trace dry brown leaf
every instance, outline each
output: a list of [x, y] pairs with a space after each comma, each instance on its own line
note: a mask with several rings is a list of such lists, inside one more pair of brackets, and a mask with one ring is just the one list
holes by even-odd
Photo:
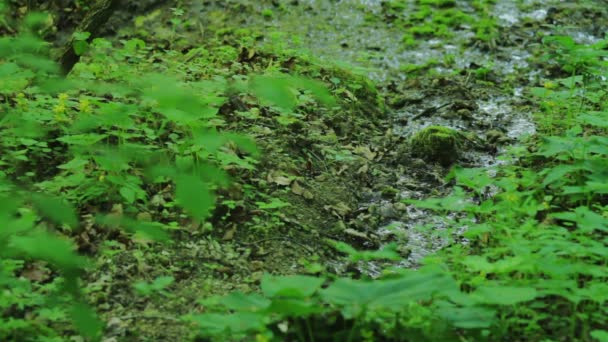
[[291, 187], [292, 193], [296, 194], [297, 195], [302, 196], [307, 199], [309, 199], [309, 200], [314, 198], [314, 196], [311, 191], [308, 190], [304, 188], [303, 188], [297, 181], [292, 183]]
[[226, 241], [231, 240], [233, 239], [236, 232], [236, 225], [233, 225], [232, 227], [225, 231], [224, 236], [223, 234], [222, 240]]
[[278, 171], [275, 170], [270, 172], [267, 177], [267, 182], [285, 186], [291, 185], [292, 179], [283, 175], [282, 172]]
[[35, 263], [30, 264], [22, 271], [21, 276], [31, 281], [38, 282], [42, 282], [50, 278], [50, 270], [42, 263], [35, 262]]
[[327, 210], [331, 211], [336, 215], [340, 217], [344, 217], [346, 215], [351, 212], [351, 208], [343, 202], [340, 202], [334, 205], [328, 205], [324, 206], [324, 209]]
[[367, 146], [359, 146], [353, 150], [355, 151], [354, 152], [362, 156], [368, 160], [370, 161], [374, 160], [377, 155], [377, 153], [371, 151], [371, 149]]
[[369, 170], [369, 166], [367, 163], [365, 164], [358, 169], [356, 173], [359, 174], [363, 174], [368, 172]]
[[365, 239], [369, 239], [369, 237], [365, 233], [349, 228], [348, 228], [344, 230], [344, 234], [345, 233], [349, 235]]

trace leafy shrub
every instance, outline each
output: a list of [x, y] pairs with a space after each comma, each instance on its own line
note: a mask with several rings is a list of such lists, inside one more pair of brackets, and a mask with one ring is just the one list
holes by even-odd
[[[249, 168], [257, 152], [254, 143], [245, 136], [218, 131], [216, 115], [229, 90], [228, 82], [220, 77], [210, 81], [186, 83], [160, 74], [141, 75], [136, 68], [122, 70], [114, 61], [125, 60], [137, 61], [146, 47], [142, 40], [125, 41], [123, 49], [115, 49], [107, 40], [99, 39], [89, 44], [84, 34], [81, 42], [87, 46], [89, 62], [78, 65], [71, 78], [61, 78], [57, 64], [50, 59], [49, 46], [32, 32], [46, 16], [34, 13], [23, 20], [27, 25], [19, 35], [0, 38], [0, 150], [0, 285], [0, 340], [22, 340], [29, 336], [54, 337], [68, 330], [96, 340], [100, 335], [102, 325], [81, 294], [80, 277], [89, 266], [88, 260], [79, 254], [75, 242], [87, 225], [105, 226], [112, 230], [118, 228], [159, 241], [169, 241], [169, 225], [159, 222], [143, 222], [128, 216], [147, 204], [157, 189], [173, 186], [175, 203], [194, 221], [204, 221], [215, 206], [215, 190], [230, 182], [225, 166], [235, 164]], [[288, 110], [296, 104], [294, 94], [302, 90], [320, 101], [331, 103], [329, 93], [320, 83], [294, 76], [276, 75], [259, 75], [230, 86], [257, 95], [260, 101]], [[99, 213], [91, 222], [80, 222], [79, 216], [90, 213], [91, 206]], [[153, 284], [151, 288], [139, 284], [142, 292], [162, 291], [159, 284]]]

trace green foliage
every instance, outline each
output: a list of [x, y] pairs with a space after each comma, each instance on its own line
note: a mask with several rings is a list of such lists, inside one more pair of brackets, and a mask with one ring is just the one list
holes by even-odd
[[[76, 252], [75, 238], [86, 226], [80, 219], [82, 207], [113, 208], [109, 214], [99, 214], [87, 223], [113, 230], [122, 229], [135, 239], [143, 237], [159, 241], [169, 241], [169, 225], [129, 217], [149, 205], [155, 193], [168, 186], [174, 189], [167, 207], [177, 205], [195, 222], [207, 219], [215, 206], [215, 190], [229, 184], [228, 170], [252, 170], [258, 152], [252, 140], [239, 134], [221, 132], [222, 121], [217, 118], [218, 108], [224, 104], [231, 89], [223, 77], [193, 83], [155, 73], [141, 73], [134, 68], [124, 68], [124, 61], [134, 62], [142, 59], [148, 47], [139, 39], [124, 41], [119, 49], [105, 39], [95, 39], [89, 46], [87, 33], [74, 33], [76, 51], [86, 62], [78, 64], [69, 79], [59, 78], [57, 65], [49, 58], [49, 46], [37, 37], [25, 34], [0, 38], [0, 95], [5, 100], [0, 106], [0, 227], [1, 285], [0, 314], [4, 320], [0, 327], [0, 340], [18, 340], [27, 335], [53, 337], [71, 321], [80, 335], [97, 340], [103, 325], [85, 302], [78, 279], [90, 266], [89, 261]], [[243, 91], [257, 95], [260, 100], [288, 114], [300, 100], [298, 94], [306, 94], [328, 105], [333, 105], [333, 99], [322, 83], [287, 75], [258, 75], [243, 83]], [[151, 283], [138, 283], [134, 288], [143, 295], [167, 294], [164, 290], [174, 279], [166, 276]], [[39, 264], [60, 274], [48, 286], [42, 287], [39, 273], [52, 272]], [[25, 19], [26, 27], [37, 28], [46, 15], [33, 14]]]
[[[285, 55], [260, 72], [259, 65], [238, 62], [222, 70], [217, 61], [254, 58], [255, 54], [225, 44], [209, 52], [205, 47], [193, 48], [185, 56], [172, 51], [159, 51], [137, 38], [114, 43], [101, 38], [88, 43], [88, 33], [74, 33], [76, 53], [84, 58], [68, 79], [59, 78], [57, 65], [49, 58], [49, 45], [36, 37], [48, 26], [48, 14], [32, 14], [25, 18], [22, 35], [0, 38], [0, 208], [0, 340], [62, 340], [77, 334], [88, 340], [99, 340], [104, 325], [87, 303], [81, 287], [82, 275], [96, 266], [79, 252], [83, 240], [94, 230], [99, 241], [118, 233], [123, 241], [149, 244], [181, 237], [187, 224], [194, 236], [212, 228], [212, 223], [199, 224], [218, 212], [215, 205], [234, 210], [248, 202], [260, 216], [252, 219], [287, 228], [282, 212], [294, 206], [274, 195], [251, 194], [251, 185], [243, 184], [242, 197], [223, 195], [216, 205], [217, 193], [227, 192], [233, 176], [254, 172], [259, 152], [251, 138], [228, 132], [230, 117], [217, 115], [226, 106], [239, 105], [238, 120], [263, 120], [275, 129], [298, 129], [298, 124], [311, 117], [305, 108], [315, 102], [330, 108], [337, 105], [332, 94], [346, 98], [354, 107], [364, 92], [379, 97], [369, 84], [317, 67], [308, 71], [333, 84], [328, 91], [326, 84], [284, 72]], [[514, 162], [489, 169], [454, 168], [448, 178], [456, 184], [451, 196], [408, 202], [447, 215], [457, 213], [457, 227], [465, 226], [466, 246], [457, 240], [438, 254], [428, 257], [418, 270], [386, 270], [379, 279], [352, 279], [330, 275], [261, 276], [260, 293], [237, 293], [201, 300], [203, 312], [183, 316], [197, 326], [197, 334], [214, 340], [358, 340], [467, 341], [522, 340], [608, 340], [608, 284], [606, 234], [608, 227], [608, 172], [606, 40], [593, 45], [577, 44], [569, 37], [548, 37], [544, 42], [551, 52], [544, 61], [558, 68], [561, 77], [532, 90], [542, 110], [537, 119], [541, 133]], [[490, 1], [473, 1], [474, 14], [459, 10], [455, 1], [421, 0], [408, 18], [400, 18], [409, 2], [389, 1], [383, 9], [405, 30], [404, 43], [412, 46], [421, 38], [448, 36], [461, 25], [472, 25], [479, 40], [491, 45], [498, 36], [497, 25], [487, 9]], [[458, 154], [460, 133], [443, 127], [431, 126], [411, 139], [414, 154], [449, 165]], [[164, 272], [179, 269], [179, 260], [169, 260], [170, 267], [127, 287], [148, 299], [171, 299], [176, 277]], [[395, 243], [376, 251], [360, 251], [345, 243], [330, 241], [336, 251], [345, 254], [348, 263], [401, 259]], [[181, 8], [173, 8], [169, 48], [176, 44], [180, 32], [194, 27]], [[323, 149], [329, 163], [358, 160], [356, 154], [348, 149]], [[276, 176], [275, 183], [290, 186], [293, 193], [314, 196], [295, 183], [301, 176]], [[250, 31], [233, 32], [244, 47], [255, 40]], [[405, 66], [407, 72], [417, 72], [439, 63], [431, 59], [424, 66]], [[339, 140], [325, 121], [324, 140]], [[165, 217], [146, 217], [150, 207], [159, 207]], [[148, 61], [159, 59], [173, 61], [151, 69]], [[270, 20], [276, 13], [266, 9], [262, 14]], [[326, 120], [345, 121], [332, 112]], [[123, 242], [106, 241], [105, 245], [123, 246]], [[105, 253], [119, 257], [119, 250]]]
[[175, 279], [170, 276], [165, 276], [163, 277], [159, 277], [155, 279], [151, 283], [143, 282], [138, 282], [133, 285], [135, 289], [140, 295], [144, 296], [148, 296], [156, 294], [162, 295], [166, 297], [170, 297], [170, 293], [164, 290], [173, 283]]

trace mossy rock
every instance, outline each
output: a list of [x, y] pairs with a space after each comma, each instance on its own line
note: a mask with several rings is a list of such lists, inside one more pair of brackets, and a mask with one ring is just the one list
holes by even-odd
[[460, 149], [462, 145], [462, 135], [457, 131], [446, 127], [438, 126], [430, 126], [420, 131], [413, 136], [410, 141], [410, 147], [413, 155], [431, 162], [435, 162], [447, 167], [456, 161], [460, 153]]

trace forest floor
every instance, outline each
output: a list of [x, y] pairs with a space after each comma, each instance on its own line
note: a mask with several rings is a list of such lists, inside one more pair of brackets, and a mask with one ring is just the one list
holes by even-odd
[[[539, 110], [529, 95], [529, 87], [542, 85], [560, 72], [545, 66], [542, 38], [548, 35], [570, 35], [579, 43], [596, 43], [608, 29], [608, 8], [599, 2], [527, 1], [477, 1], [431, 2], [430, 8], [411, 1], [341, 0], [261, 1], [257, 0], [185, 1], [149, 10], [124, 24], [115, 19], [113, 33], [105, 38], [116, 43], [139, 40], [138, 49], [86, 54], [69, 77], [113, 81], [154, 72], [170, 74], [195, 87], [201, 82], [221, 78], [230, 84], [258, 73], [291, 73], [326, 82], [337, 101], [333, 106], [322, 105], [308, 94], [298, 94], [294, 111], [289, 112], [264, 104], [247, 93], [234, 92], [220, 108], [213, 124], [218, 131], [242, 133], [254, 139], [261, 154], [257, 157], [244, 156], [236, 147], [219, 162], [232, 179], [229, 186], [217, 190], [218, 200], [210, 220], [203, 224], [189, 218], [175, 205], [171, 186], [147, 189], [151, 200], [135, 205], [96, 201], [79, 208], [86, 229], [76, 239], [82, 252], [93, 257], [96, 266], [85, 276], [87, 297], [107, 324], [103, 341], [178, 341], [196, 333], [190, 324], [175, 318], [204, 310], [203, 298], [235, 291], [256, 291], [264, 274], [330, 274], [357, 278], [378, 277], [390, 266], [416, 269], [422, 259], [451, 243], [468, 243], [460, 234], [467, 229], [447, 230], [447, 218], [403, 201], [451, 194], [454, 183], [446, 179], [453, 165], [476, 168], [509, 163], [518, 146], [538, 130], [533, 115]], [[105, 211], [117, 216], [126, 215], [171, 226], [172, 243], [162, 244], [97, 227], [92, 215]], [[450, 163], [414, 153], [408, 143], [413, 135], [430, 126], [449, 127], [459, 132], [464, 139]], [[360, 250], [374, 250], [396, 243], [400, 261], [349, 261], [340, 242], [345, 242]], [[154, 283], [171, 276], [160, 292], [137, 297], [132, 283]], [[177, 138], [166, 149], [180, 149]]]
[[[313, 274], [324, 271], [355, 276], [377, 276], [387, 263], [371, 262], [348, 263], [330, 241], [345, 241], [359, 248], [374, 249], [395, 241], [402, 256], [399, 267], [415, 267], [424, 256], [444, 246], [444, 217], [402, 203], [401, 199], [419, 199], [451, 192], [451, 184], [444, 179], [450, 168], [412, 156], [405, 143], [413, 133], [432, 125], [451, 127], [468, 135], [476, 143], [465, 146], [456, 163], [466, 167], [480, 167], [509, 162], [498, 157], [505, 151], [536, 131], [532, 113], [535, 109], [525, 89], [553, 76], [540, 59], [541, 37], [550, 34], [571, 35], [584, 44], [598, 40], [606, 29], [597, 18], [608, 18], [605, 8], [589, 4], [575, 7], [560, 1], [528, 1], [518, 4], [506, 0], [477, 9], [462, 0], [452, 7], [437, 9], [435, 23], [419, 23], [415, 4], [408, 10], [390, 6], [391, 2], [354, 0], [282, 2], [259, 1], [185, 2], [178, 8], [161, 8], [135, 19], [135, 24], [119, 30], [116, 39], [140, 38], [147, 43], [148, 57], [158, 59], [162, 69], [176, 70], [193, 81], [219, 74], [230, 78], [271, 69], [299, 73], [329, 82], [342, 107], [329, 110], [305, 99], [292, 117], [261, 107], [251, 98], [236, 96], [220, 109], [224, 119], [221, 128], [253, 135], [263, 154], [256, 165], [234, 174], [235, 185], [221, 194], [210, 235], [195, 225], [181, 230], [173, 245], [111, 248], [98, 256], [99, 269], [89, 275], [92, 291], [106, 320], [112, 324], [106, 335], [121, 340], [175, 340], [190, 328], [164, 318], [198, 311], [201, 297], [237, 290], [247, 292], [256, 288], [263, 273], [282, 274]], [[134, 298], [130, 284], [135, 280], [148, 280], [168, 274], [175, 278], [168, 298]], [[414, 43], [404, 38], [404, 27], [420, 28], [411, 35]], [[434, 227], [424, 231], [416, 228], [423, 225]], [[148, 211], [155, 220], [161, 213]], [[184, 61], [177, 65], [170, 60]]]

